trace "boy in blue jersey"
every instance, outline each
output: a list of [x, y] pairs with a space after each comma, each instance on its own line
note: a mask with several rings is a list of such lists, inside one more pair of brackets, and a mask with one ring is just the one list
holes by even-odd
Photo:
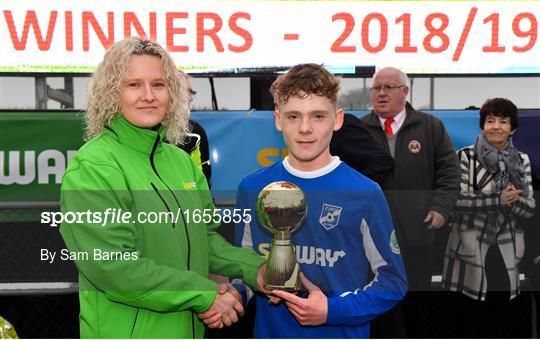
[[[303, 296], [277, 290], [256, 294], [255, 338], [368, 338], [370, 320], [390, 309], [403, 298], [407, 290], [406, 278], [389, 210], [382, 192], [378, 185], [331, 155], [329, 149], [332, 133], [341, 127], [343, 120], [343, 110], [337, 108], [338, 79], [321, 66], [312, 63], [294, 66], [286, 75], [280, 76], [276, 90], [278, 104], [274, 113], [276, 128], [282, 132], [290, 154], [283, 161], [249, 175], [242, 180], [238, 190], [237, 207], [252, 211], [252, 222], [236, 225], [236, 244], [255, 249], [260, 255], [267, 255], [273, 236], [260, 226], [255, 215], [255, 204], [258, 193], [268, 184], [275, 181], [289, 181], [300, 187], [306, 196], [308, 215], [303, 226], [293, 233], [292, 238], [301, 272], [301, 281], [308, 293]], [[245, 303], [254, 294], [241, 284], [233, 283]], [[371, 282], [367, 282], [369, 267], [375, 275]]]

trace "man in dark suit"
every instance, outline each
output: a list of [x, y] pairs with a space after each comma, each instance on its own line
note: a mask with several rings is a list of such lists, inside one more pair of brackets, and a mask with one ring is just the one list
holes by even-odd
[[[406, 100], [410, 87], [407, 75], [396, 68], [388, 67], [375, 72], [371, 92], [373, 111], [361, 119], [380, 146], [392, 154], [395, 164], [393, 173], [384, 182], [382, 186], [393, 214], [396, 231], [406, 270], [410, 291], [403, 303], [403, 318], [405, 322], [406, 336], [414, 338], [429, 336], [429, 307], [432, 295], [424, 293], [431, 289], [431, 282], [433, 263], [435, 256], [435, 230], [440, 229], [447, 221], [458, 194], [460, 179], [460, 169], [453, 144], [442, 122], [432, 115], [415, 110]], [[385, 332], [400, 329], [392, 322], [379, 328]], [[382, 337], [403, 337], [401, 333], [384, 333]], [[401, 322], [399, 316], [396, 321]]]

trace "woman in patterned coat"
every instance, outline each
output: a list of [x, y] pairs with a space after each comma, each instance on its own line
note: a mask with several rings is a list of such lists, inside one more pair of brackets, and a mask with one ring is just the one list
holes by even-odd
[[511, 308], [510, 300], [514, 299], [519, 293], [519, 278], [518, 265], [524, 253], [524, 233], [518, 219], [532, 217], [535, 206], [531, 181], [531, 169], [528, 155], [515, 149], [510, 138], [518, 127], [517, 107], [510, 101], [502, 98], [494, 98], [486, 101], [480, 110], [480, 126], [482, 130], [474, 145], [458, 150], [461, 168], [461, 180], [459, 196], [454, 208], [454, 219], [446, 250], [443, 274], [443, 283], [446, 288], [459, 292], [472, 299], [456, 297], [456, 301], [463, 300], [461, 311], [463, 335], [468, 337], [503, 336], [497, 328], [505, 329], [504, 324], [508, 322]]

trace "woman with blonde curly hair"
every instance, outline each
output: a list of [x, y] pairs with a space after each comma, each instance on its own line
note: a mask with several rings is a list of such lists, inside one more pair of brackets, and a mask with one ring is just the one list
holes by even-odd
[[179, 143], [186, 132], [189, 113], [186, 89], [169, 54], [158, 43], [138, 38], [128, 38], [115, 44], [107, 53], [92, 78], [87, 93], [86, 136], [88, 140], [70, 162], [63, 179], [61, 193], [61, 210], [66, 218], [60, 230], [68, 249], [63, 252], [64, 258], [74, 259], [79, 270], [80, 336], [86, 338], [141, 338], [201, 338], [204, 334], [204, 326], [196, 314], [205, 313], [207, 324], [209, 316], [214, 328], [232, 324], [244, 310], [235, 291], [208, 279], [209, 272], [243, 279], [253, 286], [257, 286], [257, 274], [264, 261], [251, 250], [234, 248], [215, 232], [219, 221], [214, 218], [209, 221], [194, 218], [194, 214], [206, 212], [215, 215], [215, 208], [204, 176], [187, 154], [164, 140]]
[[120, 112], [120, 91], [124, 75], [128, 70], [132, 55], [144, 55], [155, 56], [161, 59], [162, 74], [169, 93], [169, 105], [161, 125], [167, 130], [167, 139], [174, 143], [180, 142], [184, 134], [188, 132], [189, 108], [186, 85], [179, 76], [175, 64], [167, 52], [158, 44], [136, 38], [130, 38], [117, 43], [114, 48], [107, 52], [105, 59], [97, 68], [88, 87], [86, 99], [87, 104], [86, 117], [86, 138], [93, 138], [100, 134], [105, 126], [111, 123], [116, 114]]

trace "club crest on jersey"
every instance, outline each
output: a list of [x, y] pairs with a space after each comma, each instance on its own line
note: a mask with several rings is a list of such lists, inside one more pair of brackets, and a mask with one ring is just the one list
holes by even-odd
[[411, 153], [416, 154], [420, 152], [421, 150], [421, 145], [419, 141], [415, 140], [411, 140], [408, 145], [408, 148]]
[[400, 254], [400, 250], [395, 230], [393, 230], [390, 236], [390, 240], [389, 244], [391, 249], [393, 253], [398, 254]]
[[342, 211], [342, 207], [332, 205], [328, 204], [323, 204], [321, 214], [319, 220], [320, 224], [327, 230], [334, 228], [338, 225], [340, 216]]

